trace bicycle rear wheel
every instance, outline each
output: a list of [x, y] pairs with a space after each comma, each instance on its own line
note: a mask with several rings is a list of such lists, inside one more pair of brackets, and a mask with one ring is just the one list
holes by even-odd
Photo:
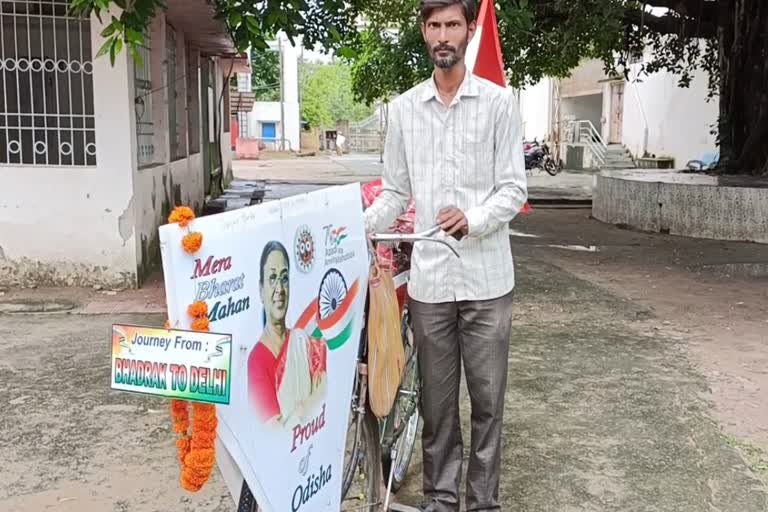
[[[382, 451], [382, 466], [384, 482], [387, 485], [390, 472], [392, 469], [392, 491], [396, 493], [404, 484], [416, 442], [421, 419], [419, 406], [420, 384], [418, 360], [407, 306], [404, 311], [401, 329], [406, 361], [401, 385], [391, 413], [386, 420], [386, 433], [384, 437], [389, 441], [389, 445]], [[395, 449], [395, 457], [393, 460], [391, 446]]]
[[380, 501], [381, 465], [380, 467], [381, 453], [378, 435], [378, 422], [374, 414], [366, 407], [364, 413], [356, 412], [352, 414], [348, 434], [347, 444], [349, 452], [345, 456], [345, 466], [343, 471], [342, 500], [341, 511], [376, 512]]

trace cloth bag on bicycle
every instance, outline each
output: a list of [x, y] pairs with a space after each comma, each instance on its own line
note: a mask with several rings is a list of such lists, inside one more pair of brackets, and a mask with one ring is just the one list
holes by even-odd
[[400, 311], [392, 274], [391, 266], [381, 263], [376, 257], [369, 279], [368, 357], [369, 393], [369, 401], [372, 412], [379, 418], [387, 416], [390, 412], [399, 388], [405, 361], [404, 349], [402, 340]]

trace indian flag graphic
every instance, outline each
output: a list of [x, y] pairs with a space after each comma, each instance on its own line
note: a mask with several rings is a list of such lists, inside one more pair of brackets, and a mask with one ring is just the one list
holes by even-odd
[[360, 286], [359, 279], [355, 280], [349, 290], [341, 273], [335, 269], [330, 269], [322, 279], [320, 287], [319, 296], [311, 302], [298, 319], [296, 326], [303, 329], [313, 337], [325, 339], [329, 349], [334, 350], [344, 345], [352, 337], [353, 321], [353, 306], [358, 295]]
[[347, 237], [346, 231], [347, 227], [339, 227], [331, 231], [331, 243], [335, 246], [340, 245]]

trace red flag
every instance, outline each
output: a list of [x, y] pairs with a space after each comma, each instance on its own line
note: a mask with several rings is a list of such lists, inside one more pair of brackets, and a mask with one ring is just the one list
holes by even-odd
[[[465, 63], [474, 75], [488, 80], [503, 87], [507, 86], [504, 73], [504, 67], [497, 21], [493, 0], [482, 0], [477, 19], [477, 29], [467, 49]], [[522, 209], [522, 213], [528, 213], [531, 209], [527, 201]]]

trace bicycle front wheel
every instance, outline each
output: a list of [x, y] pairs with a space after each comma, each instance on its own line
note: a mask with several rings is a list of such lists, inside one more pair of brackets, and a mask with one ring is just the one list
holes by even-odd
[[259, 508], [255, 498], [252, 493], [247, 483], [243, 481], [240, 498], [238, 505], [237, 512], [259, 512]]

